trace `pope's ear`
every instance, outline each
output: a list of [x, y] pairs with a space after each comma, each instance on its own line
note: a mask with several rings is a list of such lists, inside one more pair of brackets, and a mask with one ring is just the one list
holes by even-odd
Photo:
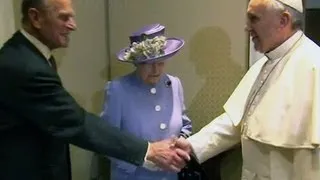
[[282, 13], [280, 17], [280, 27], [283, 28], [288, 26], [289, 25], [290, 25], [292, 17], [290, 13], [287, 11], [286, 11]]

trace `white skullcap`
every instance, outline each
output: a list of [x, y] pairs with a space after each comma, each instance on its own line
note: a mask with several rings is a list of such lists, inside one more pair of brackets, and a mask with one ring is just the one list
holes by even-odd
[[302, 0], [278, 0], [278, 1], [283, 3], [293, 8], [302, 13], [303, 13], [303, 5]]

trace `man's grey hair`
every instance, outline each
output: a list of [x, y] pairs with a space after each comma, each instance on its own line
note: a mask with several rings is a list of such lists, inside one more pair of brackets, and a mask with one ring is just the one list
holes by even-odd
[[279, 12], [282, 12], [287, 11], [291, 14], [292, 18], [292, 25], [293, 29], [303, 29], [304, 25], [304, 14], [293, 8], [277, 0], [271, 0], [269, 4], [269, 8], [271, 8]]
[[46, 0], [23, 0], [21, 4], [22, 21], [24, 24], [27, 20], [28, 22], [28, 12], [30, 8], [34, 8], [39, 9], [43, 8], [45, 6]]

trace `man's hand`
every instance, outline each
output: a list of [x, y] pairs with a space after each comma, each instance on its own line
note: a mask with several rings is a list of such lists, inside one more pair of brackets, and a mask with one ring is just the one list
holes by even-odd
[[191, 145], [185, 138], [181, 137], [179, 139], [175, 141], [175, 147], [181, 149], [189, 154], [193, 153], [192, 152], [192, 147]]
[[152, 162], [162, 169], [165, 170], [171, 171], [178, 172], [186, 165], [186, 161], [190, 161], [190, 157], [188, 153], [183, 150], [176, 147], [177, 140], [176, 138], [173, 138], [169, 139], [156, 142], [150, 143], [146, 158], [148, 160]]

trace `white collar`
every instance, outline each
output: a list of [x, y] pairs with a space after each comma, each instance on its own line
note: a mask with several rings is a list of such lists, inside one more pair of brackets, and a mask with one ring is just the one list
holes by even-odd
[[20, 32], [35, 46], [43, 55], [47, 60], [51, 57], [51, 52], [49, 48], [36, 38], [27, 32], [23, 29], [21, 29]]
[[273, 50], [267, 53], [264, 55], [268, 57], [268, 59], [273, 60], [277, 59], [285, 55], [300, 38], [303, 34], [304, 33], [300, 30], [298, 30], [298, 31], [283, 43], [279, 46]]

